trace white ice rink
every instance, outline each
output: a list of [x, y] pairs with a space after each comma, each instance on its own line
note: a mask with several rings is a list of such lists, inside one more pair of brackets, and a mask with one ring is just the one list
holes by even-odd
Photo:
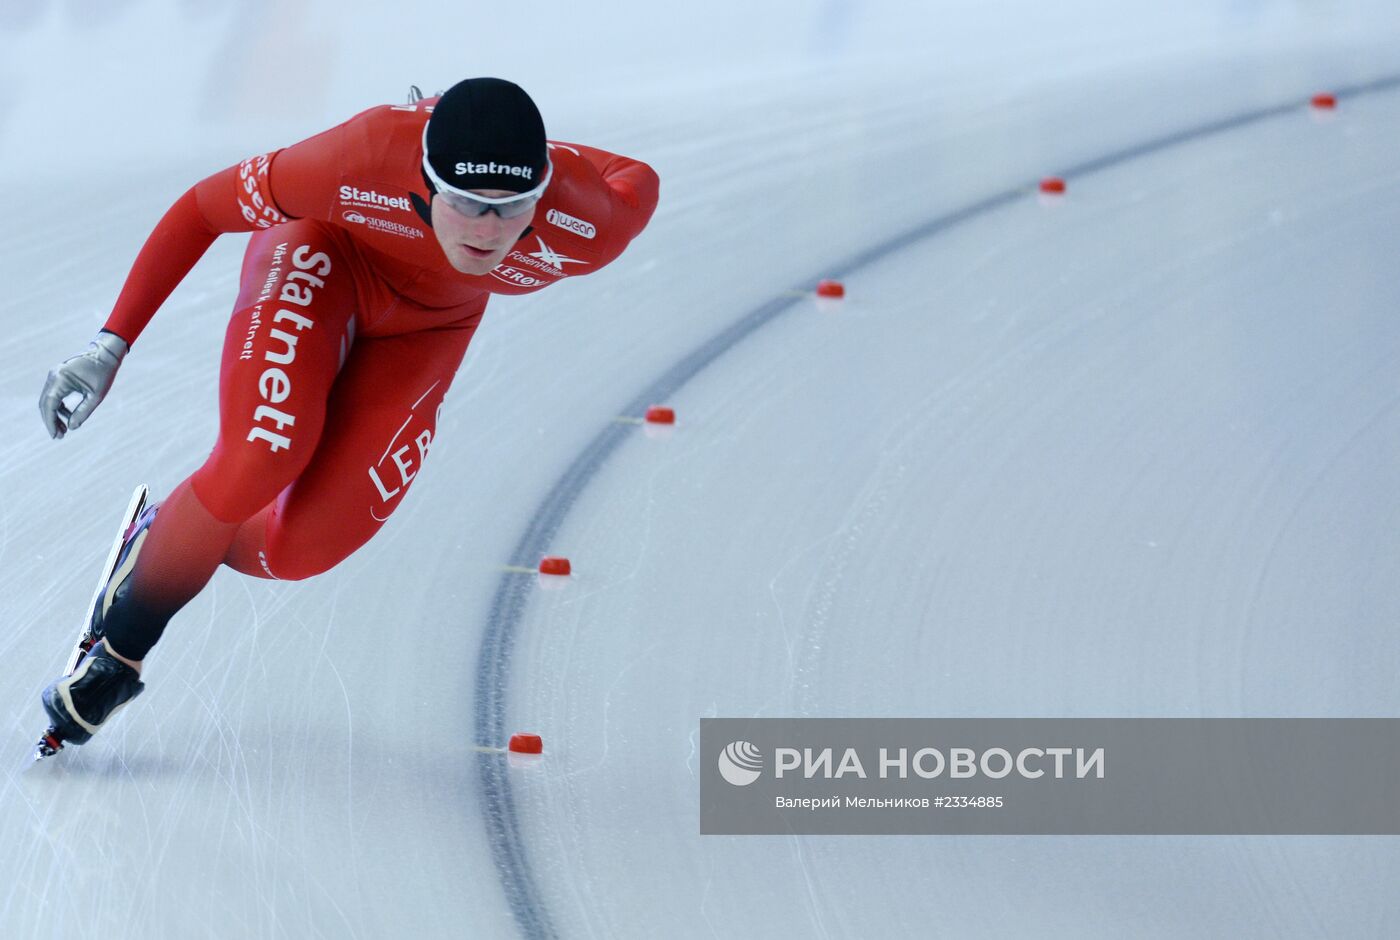
[[[696, 756], [699, 719], [720, 716], [1397, 716], [1400, 708], [1400, 15], [1392, 2], [1217, 0], [1144, 13], [1121, 1], [878, 3], [663, 5], [354, 4], [146, 0], [0, 7], [0, 390], [4, 499], [0, 522], [0, 938], [697, 937], [1387, 937], [1400, 917], [1400, 843], [1389, 837], [700, 837]], [[147, 665], [148, 691], [91, 743], [27, 770], [44, 719], [37, 694], [60, 670], [120, 510], [136, 481], [163, 495], [201, 463], [214, 439], [217, 359], [245, 238], [225, 235], [142, 335], [108, 400], [81, 431], [51, 443], [36, 414], [43, 374], [99, 328], [138, 247], [169, 203], [200, 177], [422, 86], [431, 91], [472, 74], [504, 74], [536, 93], [551, 134], [646, 159], [662, 176], [662, 203], [648, 231], [609, 269], [523, 299], [495, 299], [446, 404], [427, 468], [382, 534], [334, 572], [304, 583], [269, 583], [225, 571], [175, 620]], [[678, 426], [661, 432], [614, 420], [657, 401], [676, 408]], [[520, 729], [543, 735], [541, 759], [480, 752]], [[503, 570], [567, 554], [576, 573], [564, 583]], [[840, 304], [802, 294], [828, 275], [847, 283]], [[1064, 198], [1039, 197], [1035, 182], [1056, 173], [1069, 182]], [[1335, 113], [1306, 106], [1316, 91], [1337, 92]]]

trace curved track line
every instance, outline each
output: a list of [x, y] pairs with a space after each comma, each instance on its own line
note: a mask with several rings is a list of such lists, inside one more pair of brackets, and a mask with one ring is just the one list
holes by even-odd
[[[1020, 199], [1033, 189], [1032, 183], [1010, 189], [897, 234], [824, 270], [800, 288], [788, 291], [754, 309], [676, 362], [615, 414], [638, 414], [655, 401], [664, 401], [727, 351], [806, 298], [812, 285], [823, 277], [845, 277], [912, 245]], [[476, 756], [488, 841], [504, 891], [520, 932], [530, 940], [542, 940], [558, 936], [539, 890], [521, 835], [505, 756], [498, 753], [480, 753]], [[498, 745], [505, 740], [505, 713], [511, 660], [515, 639], [534, 585], [534, 579], [505, 572], [498, 581], [477, 659], [474, 732], [477, 745]], [[536, 509], [512, 552], [510, 564], [534, 569], [580, 494], [619, 446], [636, 431], [631, 425], [610, 421], [582, 450]], [[1135, 159], [1304, 109], [1301, 100], [1247, 112], [1162, 136], [1085, 161], [1057, 174], [1070, 179], [1114, 167]], [[1399, 74], [1335, 90], [1338, 100], [1400, 87]]]

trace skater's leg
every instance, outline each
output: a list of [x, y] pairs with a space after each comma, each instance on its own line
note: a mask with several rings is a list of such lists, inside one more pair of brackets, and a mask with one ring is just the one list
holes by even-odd
[[232, 539], [240, 524], [220, 522], [200, 502], [188, 480], [184, 481], [162, 502], [143, 545], [121, 603], [110, 609], [103, 623], [107, 649], [115, 657], [140, 671], [142, 659], [172, 615], [202, 589], [222, 561], [222, 551]]
[[328, 398], [348, 342], [347, 329], [355, 304], [354, 284], [335, 240], [318, 224], [297, 222], [254, 236], [245, 262], [239, 302], [226, 334], [220, 380], [220, 428], [218, 440], [207, 461], [159, 507], [119, 602], [112, 605], [101, 623], [108, 649], [129, 664], [140, 664], [172, 616], [203, 588], [226, 555], [242, 523], [272, 502], [310, 463], [323, 429]]
[[333, 390], [323, 433], [314, 461], [275, 502], [245, 524], [231, 546], [226, 563], [244, 573], [282, 579], [303, 579], [330, 569], [370, 539], [398, 506], [420, 470], [435, 436], [438, 410], [480, 319], [479, 311], [454, 326], [391, 337], [358, 340]]

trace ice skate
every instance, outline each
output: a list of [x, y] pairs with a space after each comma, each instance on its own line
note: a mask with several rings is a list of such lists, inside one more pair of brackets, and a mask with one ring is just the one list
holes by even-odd
[[144, 687], [136, 670], [112, 656], [99, 639], [81, 659], [74, 673], [62, 676], [43, 691], [42, 701], [51, 723], [38, 747], [51, 747], [55, 752], [66, 742], [82, 744], [88, 741], [118, 710], [142, 692]]
[[82, 744], [120, 708], [144, 688], [135, 670], [116, 659], [101, 644], [103, 618], [123, 593], [148, 530], [159, 507], [146, 505], [149, 489], [141, 484], [133, 494], [101, 574], [86, 618], [62, 675], [44, 690], [41, 700], [52, 723], [36, 746], [34, 760], [41, 760], [61, 750], [64, 742]]

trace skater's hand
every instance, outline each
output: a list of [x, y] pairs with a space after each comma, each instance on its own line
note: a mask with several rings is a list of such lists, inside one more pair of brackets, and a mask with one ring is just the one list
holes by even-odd
[[[129, 348], [127, 343], [114, 333], [104, 331], [99, 333], [83, 353], [65, 360], [49, 372], [39, 403], [41, 418], [52, 439], [62, 438], [67, 431], [80, 427], [109, 391], [117, 371]], [[71, 411], [64, 401], [75, 394], [81, 396]]]

